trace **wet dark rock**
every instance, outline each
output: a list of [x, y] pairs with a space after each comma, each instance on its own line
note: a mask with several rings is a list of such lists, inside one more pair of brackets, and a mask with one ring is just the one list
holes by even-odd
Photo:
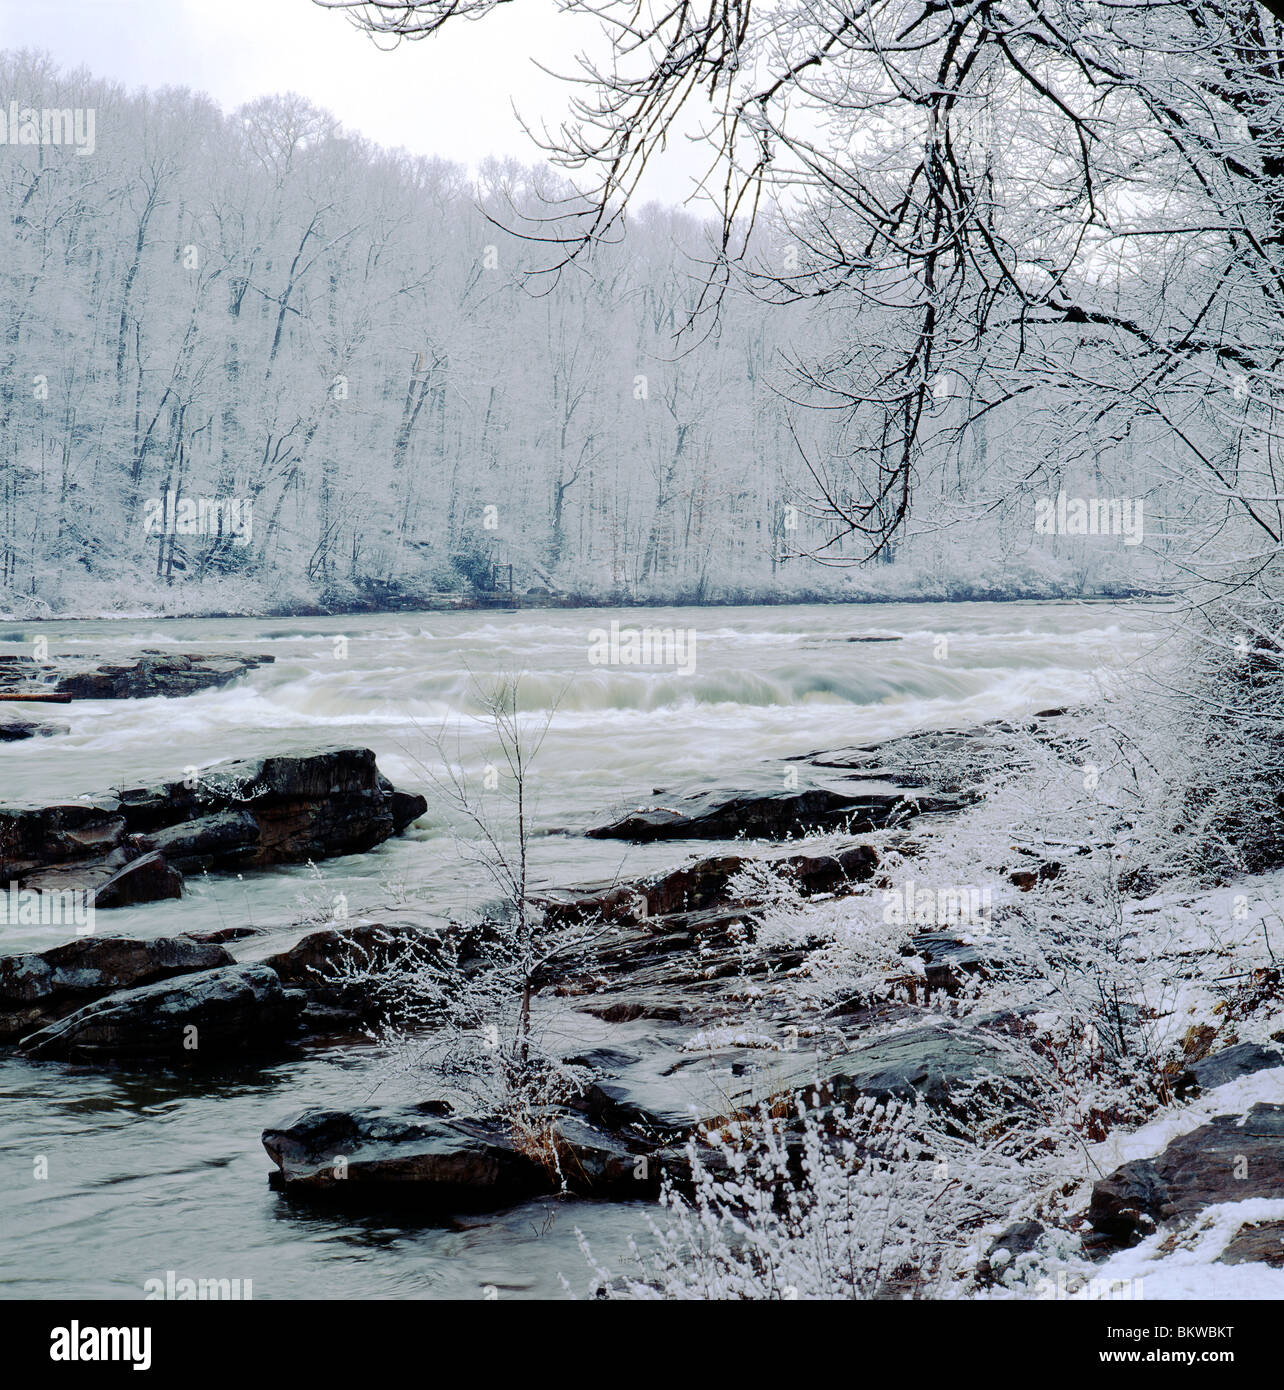
[[[370, 749], [334, 747], [303, 754], [279, 755], [214, 764], [195, 778], [120, 791], [119, 802], [129, 833], [143, 836], [147, 848], [162, 848], [157, 832], [189, 826], [191, 855], [218, 867], [298, 862], [367, 851], [395, 833], [391, 785], [379, 772]], [[250, 842], [249, 820], [258, 827], [258, 837]], [[181, 867], [186, 855], [180, 850], [175, 856]]]
[[211, 930], [187, 933], [191, 939], [202, 942], [220, 944], [239, 941], [265, 935], [265, 929], [260, 927], [246, 926], [231, 926]]
[[260, 828], [254, 816], [245, 810], [229, 810], [170, 825], [136, 837], [136, 842], [141, 848], [157, 851], [188, 873], [216, 867], [228, 868], [237, 863], [250, 863], [258, 851]]
[[427, 799], [420, 794], [404, 792], [397, 789], [385, 778], [381, 776], [380, 783], [389, 794], [390, 806], [395, 834], [399, 834], [425, 814], [427, 810]]
[[[783, 777], [778, 763], [745, 771], [734, 783], [657, 790], [658, 804], [641, 806], [585, 833], [598, 838], [618, 838], [642, 842], [673, 838], [785, 838], [835, 829], [858, 835], [897, 825], [918, 815], [954, 812], [973, 802], [1003, 769], [1021, 766], [1024, 758], [1014, 726], [998, 722], [960, 731], [926, 731], [870, 744], [812, 753], [789, 759], [794, 776]], [[1051, 743], [1055, 737], [1036, 723], [1028, 729]]]
[[440, 947], [441, 933], [428, 927], [406, 923], [359, 923], [294, 932], [285, 944], [278, 935], [259, 939], [236, 951], [241, 963], [263, 963], [273, 970], [285, 985], [306, 994], [308, 1011], [303, 1021], [314, 1031], [329, 1032], [351, 1029], [379, 1015], [387, 1005], [376, 987], [343, 981], [342, 972], [352, 969], [373, 972], [377, 978], [387, 973], [396, 961], [434, 951]]
[[1284, 1066], [1284, 1054], [1280, 1050], [1250, 1043], [1230, 1047], [1189, 1065], [1176, 1080], [1175, 1089], [1178, 1096], [1183, 1097], [1214, 1088], [1261, 1070]]
[[498, 1122], [442, 1116], [431, 1106], [342, 1111], [309, 1110], [262, 1135], [263, 1146], [278, 1169], [271, 1176], [272, 1187], [287, 1194], [346, 1205], [405, 1204], [440, 1212], [495, 1209], [559, 1190], [563, 1178], [570, 1189], [585, 1195], [650, 1195], [658, 1180], [635, 1177], [635, 1171], [646, 1171], [633, 1150], [572, 1116], [557, 1117], [553, 1125], [556, 1163], [525, 1149]]
[[60, 863], [104, 857], [119, 845], [126, 829], [119, 800], [109, 794], [98, 798], [39, 805], [35, 803], [12, 803], [0, 806], [0, 878], [19, 881], [32, 870]]
[[173, 871], [227, 870], [315, 860], [368, 851], [410, 823], [426, 804], [421, 796], [398, 792], [378, 770], [371, 749], [330, 748], [309, 752], [219, 763], [183, 780], [109, 792], [95, 798], [43, 806], [25, 803], [0, 807], [0, 875], [24, 886], [79, 887], [101, 895], [98, 907], [153, 900], [139, 895], [175, 896]]
[[0, 692], [32, 692], [64, 694], [77, 699], [116, 699], [182, 696], [226, 685], [262, 665], [274, 663], [274, 657], [267, 654], [243, 655], [183, 653], [144, 650], [135, 658], [106, 661], [94, 656], [56, 657], [42, 663], [26, 658], [0, 658]]
[[232, 964], [232, 958], [221, 946], [182, 935], [142, 940], [120, 937], [86, 937], [40, 952], [0, 957], [0, 1042], [12, 1041], [83, 1006], [87, 1002], [116, 991], [184, 974]]
[[1096, 1249], [1137, 1243], [1161, 1224], [1185, 1224], [1207, 1206], [1262, 1197], [1276, 1198], [1284, 1188], [1284, 1106], [1256, 1103], [1245, 1116], [1221, 1115], [1191, 1133], [1177, 1138], [1156, 1158], [1126, 1164], [1095, 1185], [1087, 1216], [1096, 1236]]
[[93, 894], [94, 908], [111, 908], [182, 897], [183, 875], [168, 863], [162, 854], [153, 852], [143, 854], [120, 868]]
[[69, 733], [71, 729], [69, 725], [39, 718], [10, 709], [0, 709], [0, 742], [8, 742], [19, 741], [35, 737], [48, 737]]
[[275, 972], [263, 965], [228, 965], [113, 993], [22, 1039], [19, 1050], [33, 1057], [77, 1061], [93, 1061], [117, 1058], [152, 1057], [196, 1062], [262, 1050], [280, 1043], [291, 1033], [305, 1001], [301, 992], [285, 990]]
[[818, 771], [800, 773], [797, 786], [788, 786], [776, 768], [746, 775], [734, 784], [677, 789], [665, 794], [662, 804], [640, 807], [606, 824], [593, 827], [586, 832], [590, 837], [623, 839], [640, 842], [679, 838], [733, 839], [737, 837], [783, 839], [802, 834], [835, 831], [860, 834], [901, 823], [922, 812], [956, 810], [964, 803], [955, 796], [909, 793], [895, 782], [827, 776]]

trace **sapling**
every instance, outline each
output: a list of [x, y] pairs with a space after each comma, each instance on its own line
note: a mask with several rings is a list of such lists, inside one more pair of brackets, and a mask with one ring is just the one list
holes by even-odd
[[433, 760], [412, 756], [443, 806], [465, 830], [455, 838], [461, 863], [481, 872], [497, 895], [483, 910], [451, 923], [446, 931], [417, 940], [400, 938], [375, 955], [351, 953], [341, 970], [344, 985], [361, 985], [377, 1003], [381, 1017], [371, 1031], [396, 1071], [429, 1080], [475, 1111], [502, 1120], [518, 1143], [555, 1170], [560, 1166], [557, 1110], [585, 1087], [589, 1069], [564, 1061], [574, 1032], [560, 1027], [567, 1005], [540, 992], [561, 971], [585, 960], [593, 944], [614, 929], [597, 914], [559, 915], [533, 902], [530, 852], [536, 806], [533, 787], [533, 767], [550, 727], [557, 704], [532, 717], [521, 711], [521, 676], [505, 674], [473, 686], [481, 720], [493, 741], [493, 755], [479, 782], [467, 772], [459, 736], [449, 748], [444, 728], [430, 738]]

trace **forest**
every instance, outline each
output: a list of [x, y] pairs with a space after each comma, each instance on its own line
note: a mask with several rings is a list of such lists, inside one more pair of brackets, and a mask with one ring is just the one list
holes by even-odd
[[[699, 211], [644, 205], [571, 265], [557, 267], [531, 232], [554, 199], [576, 202], [571, 186], [537, 167], [493, 162], [479, 171], [370, 145], [302, 97], [283, 93], [230, 113], [185, 89], [131, 93], [27, 50], [0, 56], [0, 92], [19, 94], [10, 115], [70, 112], [79, 140], [11, 142], [1, 165], [0, 313], [6, 326], [0, 382], [0, 608], [17, 617], [146, 610], [164, 613], [321, 611], [490, 600], [510, 592], [629, 602], [1012, 596], [1132, 592], [1156, 584], [1169, 486], [1143, 419], [1113, 437], [1067, 438], [1055, 382], [1002, 404], [967, 374], [934, 373], [911, 521], [873, 561], [834, 521], [833, 493], [856, 495], [878, 474], [824, 373], [864, 340], [829, 297], [774, 304], [742, 283], [709, 300], [709, 275], [720, 259], [717, 223]], [[1150, 543], [1134, 553], [1100, 538], [1036, 532], [1035, 505], [1063, 491], [1149, 497]], [[779, 211], [753, 228], [754, 250], [765, 264], [808, 271], [807, 244]]]

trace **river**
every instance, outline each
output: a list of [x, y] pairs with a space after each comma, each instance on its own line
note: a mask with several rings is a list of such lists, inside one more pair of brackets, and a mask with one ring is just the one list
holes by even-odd
[[[673, 842], [643, 847], [583, 838], [578, 831], [658, 787], [732, 777], [745, 765], [927, 728], [956, 727], [1094, 699], [1104, 681], [1126, 676], [1144, 649], [1152, 617], [1143, 607], [1044, 602], [440, 613], [316, 619], [131, 619], [0, 625], [0, 652], [27, 652], [40, 635], [54, 654], [135, 654], [140, 648], [271, 653], [276, 659], [230, 687], [180, 699], [78, 702], [46, 711], [72, 731], [55, 739], [0, 745], [3, 799], [48, 801], [185, 776], [186, 769], [219, 759], [337, 744], [369, 746], [395, 785], [430, 796], [429, 813], [405, 834], [364, 855], [286, 869], [189, 878], [185, 899], [100, 914], [96, 930], [148, 936], [240, 925], [282, 927], [343, 895], [353, 916], [411, 902], [443, 915], [481, 902], [487, 888], [459, 863], [458, 826], [427, 784], [439, 741], [475, 779], [494, 758], [493, 737], [477, 715], [476, 682], [498, 671], [523, 672], [522, 704], [539, 723], [552, 715], [532, 780], [537, 796], [534, 871], [547, 884], [568, 884], [666, 866], [716, 845]], [[364, 1047], [311, 1052], [272, 1064], [170, 1073], [159, 1067], [107, 1070], [28, 1062], [0, 1050], [0, 1297], [141, 1297], [148, 1278], [251, 1278], [255, 1298], [556, 1296], [588, 1281], [574, 1228], [609, 1255], [646, 1226], [646, 1207], [621, 1204], [536, 1202], [499, 1215], [438, 1224], [378, 1214], [354, 1217], [298, 1209], [269, 1191], [260, 1131], [305, 1107], [393, 1099]], [[592, 664], [593, 633], [615, 623], [694, 632], [693, 671]], [[4, 928], [3, 951], [41, 949], [66, 936], [55, 928]]]

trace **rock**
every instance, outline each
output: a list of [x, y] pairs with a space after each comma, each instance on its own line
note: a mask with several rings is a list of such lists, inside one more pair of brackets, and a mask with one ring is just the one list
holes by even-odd
[[146, 853], [121, 868], [96, 891], [93, 898], [95, 908], [111, 908], [182, 897], [183, 875], [170, 865], [161, 853]]
[[140, 848], [157, 851], [181, 867], [182, 872], [199, 872], [216, 866], [226, 868], [238, 863], [250, 863], [257, 852], [261, 829], [254, 816], [244, 810], [229, 810], [167, 826], [137, 837]]
[[1039, 862], [1036, 868], [1015, 870], [1008, 874], [1008, 881], [1023, 892], [1032, 891], [1039, 883], [1054, 880], [1058, 877], [1061, 871], [1061, 864], [1055, 861]]
[[230, 965], [117, 992], [81, 1008], [58, 1021], [22, 1039], [19, 1050], [32, 1057], [79, 1061], [137, 1057], [161, 1057], [201, 1062], [276, 1045], [290, 1033], [304, 1001], [301, 992], [284, 990], [275, 972], [263, 965]]
[[857, 834], [898, 824], [924, 811], [956, 810], [963, 804], [957, 797], [909, 794], [893, 782], [825, 776], [820, 771], [800, 774], [798, 788], [784, 786], [778, 769], [756, 774], [748, 773], [734, 785], [680, 789], [667, 794], [665, 804], [637, 809], [609, 823], [590, 828], [586, 834], [594, 838], [613, 838], [644, 842], [675, 838], [733, 839], [741, 836], [774, 839], [834, 830]]
[[555, 920], [600, 919], [604, 921], [638, 922], [646, 918], [703, 910], [727, 900], [730, 881], [747, 866], [761, 864], [794, 882], [804, 895], [837, 891], [869, 880], [879, 863], [879, 854], [872, 845], [860, 844], [832, 850], [757, 857], [726, 855], [708, 858], [634, 882], [605, 881], [566, 889], [547, 889], [531, 895], [531, 901]]
[[[359, 923], [347, 926], [324, 927], [297, 934], [283, 950], [279, 936], [257, 940], [248, 948], [237, 952], [242, 964], [260, 959], [277, 974], [285, 986], [304, 992], [308, 1001], [305, 1022], [323, 1026], [326, 1031], [350, 1028], [379, 1015], [386, 1003], [376, 988], [337, 981], [333, 977], [347, 965], [378, 973], [387, 969], [391, 963], [408, 955], [433, 951], [440, 946], [440, 932], [415, 924]], [[263, 954], [271, 946], [272, 954]]]
[[1003, 1273], [1019, 1256], [1029, 1254], [1035, 1250], [1039, 1240], [1045, 1234], [1045, 1227], [1036, 1220], [1026, 1220], [1013, 1223], [991, 1241], [985, 1253], [977, 1263], [977, 1279], [983, 1283], [991, 1283], [1002, 1277]]
[[15, 803], [0, 806], [0, 879], [20, 881], [32, 870], [66, 862], [104, 857], [120, 844], [125, 831], [125, 822], [118, 799], [109, 795], [97, 799], [47, 804]]
[[1094, 1231], [1114, 1243], [1135, 1244], [1157, 1228], [1169, 1196], [1168, 1187], [1152, 1160], [1140, 1160], [1125, 1164], [1094, 1186], [1087, 1218]]
[[931, 1105], [952, 1111], [961, 1104], [964, 1091], [974, 1083], [990, 1083], [1014, 1099], [1021, 1098], [1030, 1081], [1017, 1057], [997, 1039], [963, 1029], [932, 1023], [908, 1029], [865, 1044], [825, 1065], [822, 1092], [844, 1103], [863, 1096], [881, 1100], [921, 1098]]
[[[404, 1203], [435, 1211], [489, 1210], [557, 1191], [562, 1181], [554, 1166], [546, 1166], [518, 1145], [499, 1123], [442, 1116], [438, 1106], [363, 1109], [350, 1112], [308, 1110], [279, 1127], [265, 1130], [261, 1142], [278, 1169], [270, 1178], [276, 1191], [355, 1206], [365, 1203]], [[639, 1196], [653, 1192], [656, 1178], [646, 1187], [635, 1178], [636, 1155], [627, 1145], [600, 1134], [573, 1116], [558, 1117], [554, 1125], [562, 1172], [570, 1189], [588, 1195], [604, 1195], [613, 1191]]]
[[926, 965], [925, 976], [929, 991], [941, 989], [951, 996], [956, 995], [962, 986], [966, 976], [985, 976], [985, 960], [977, 945], [962, 941], [945, 932], [929, 932], [913, 936], [910, 943], [914, 951], [923, 957]]
[[394, 833], [399, 834], [425, 814], [427, 810], [427, 799], [418, 793], [409, 793], [398, 790], [386, 778], [380, 775], [380, 784], [389, 795], [394, 828]]
[[[735, 839], [742, 836], [781, 839], [819, 831], [842, 830], [856, 835], [902, 823], [919, 814], [954, 812], [973, 802], [1004, 768], [1020, 766], [1024, 757], [1012, 726], [999, 722], [961, 731], [926, 731], [871, 744], [809, 754], [790, 759], [796, 778], [782, 779], [779, 765], [765, 765], [742, 774], [733, 784], [693, 786], [655, 793], [663, 803], [639, 808], [585, 833], [596, 838], [618, 838], [642, 842], [673, 838]], [[1040, 724], [1030, 729], [1048, 742], [1056, 741]]]
[[1241, 1227], [1219, 1256], [1219, 1262], [1229, 1264], [1252, 1262], [1263, 1263], [1273, 1268], [1284, 1268], [1284, 1221], [1269, 1221]]
[[1185, 1224], [1207, 1206], [1262, 1197], [1276, 1198], [1284, 1188], [1284, 1106], [1258, 1103], [1245, 1115], [1222, 1115], [1189, 1134], [1178, 1137], [1157, 1158], [1126, 1164], [1095, 1185], [1086, 1217], [1097, 1236], [1096, 1247], [1136, 1243], [1161, 1223]]
[[636, 886], [644, 896], [649, 916], [704, 909], [726, 901], [730, 880], [751, 864], [758, 864], [793, 882], [804, 895], [831, 892], [868, 881], [880, 862], [877, 850], [871, 845], [860, 844], [832, 852], [811, 852], [756, 859], [731, 855], [699, 860], [691, 865], [644, 880]]
[[[145, 891], [164, 897], [175, 896], [175, 872], [302, 862], [367, 851], [392, 835], [425, 807], [423, 797], [398, 791], [378, 772], [373, 751], [359, 748], [330, 748], [312, 752], [214, 764], [194, 778], [111, 792], [93, 799], [42, 806], [31, 804], [0, 806], [0, 876], [25, 886], [83, 887], [100, 894], [99, 907], [149, 900], [137, 895]], [[140, 861], [126, 875], [117, 873], [142, 854], [163, 856]]]
[[20, 880], [22, 889], [50, 893], [72, 893], [98, 910], [182, 897], [183, 876], [158, 853], [143, 853], [134, 845], [117, 848], [103, 859], [50, 866], [25, 875]]
[[0, 1041], [8, 1042], [111, 992], [190, 973], [233, 964], [232, 957], [220, 946], [182, 935], [144, 940], [120, 937], [85, 937], [42, 952], [0, 957]]
[[[207, 867], [233, 867], [313, 860], [366, 851], [395, 833], [392, 786], [379, 772], [370, 749], [335, 747], [298, 755], [283, 755], [221, 763], [202, 770], [194, 786], [184, 781], [120, 791], [118, 798], [129, 832], [143, 836], [147, 847], [163, 848], [158, 831], [208, 821], [186, 832], [194, 836], [186, 848]], [[257, 839], [248, 842], [250, 820], [258, 827]], [[181, 867], [189, 856], [180, 848], [174, 856]]]
[[611, 881], [603, 881], [570, 888], [556, 888], [541, 890], [530, 895], [532, 905], [542, 910], [550, 922], [569, 922], [595, 920], [636, 922], [645, 917], [648, 911], [647, 897], [637, 886]]
[[204, 931], [188, 933], [191, 939], [202, 942], [221, 944], [265, 935], [265, 928], [248, 926], [233, 926]]
[[29, 658], [0, 658], [0, 692], [20, 693], [27, 690], [68, 695], [77, 699], [114, 699], [182, 696], [226, 685], [259, 666], [275, 662], [269, 654], [245, 655], [206, 654], [145, 650], [133, 659], [105, 661], [93, 656], [58, 657], [37, 664]]
[[1284, 1052], [1250, 1043], [1230, 1047], [1189, 1065], [1175, 1081], [1175, 1093], [1182, 1098], [1205, 1090], [1209, 1090], [1261, 1070], [1284, 1066]]
[[69, 733], [71, 726], [34, 717], [8, 709], [0, 710], [0, 742], [20, 741], [34, 737], [48, 737]]
[[588, 1090], [584, 1103], [589, 1119], [607, 1129], [632, 1131], [674, 1140], [696, 1128], [720, 1125], [729, 1117], [800, 1094], [816, 1094], [822, 1104], [848, 1103], [866, 1096], [881, 1100], [918, 1098], [947, 1111], [962, 1110], [965, 1089], [987, 1080], [1016, 1099], [1028, 1088], [1028, 1078], [998, 1040], [944, 1025], [928, 1024], [889, 1034], [827, 1059], [804, 1051], [729, 1046], [707, 1054], [689, 1052], [675, 1056], [671, 1046], [644, 1049], [638, 1063], [619, 1068], [616, 1075], [598, 1079]]

